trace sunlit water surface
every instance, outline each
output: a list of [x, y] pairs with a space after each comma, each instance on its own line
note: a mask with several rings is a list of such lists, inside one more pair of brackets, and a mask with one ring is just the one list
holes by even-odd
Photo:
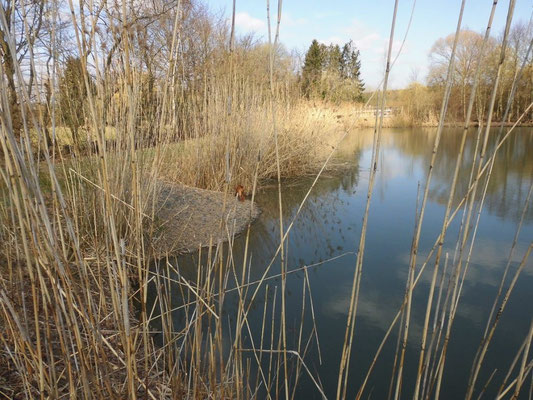
[[[351, 165], [340, 173], [329, 173], [317, 182], [290, 232], [286, 253], [288, 269], [292, 270], [308, 265], [319, 264], [307, 269], [320, 347], [320, 354], [312, 329], [311, 303], [307, 286], [301, 341], [302, 294], [306, 276], [302, 271], [288, 274], [286, 293], [287, 348], [302, 352], [309, 340], [305, 361], [308, 368], [320, 381], [328, 398], [335, 397], [341, 350], [343, 342], [367, 191], [372, 147], [372, 130], [352, 133], [341, 145], [336, 160]], [[404, 295], [417, 205], [417, 192], [424, 189], [436, 129], [386, 129], [384, 133], [370, 212], [349, 379], [348, 396], [352, 399], [360, 385], [382, 339], [399, 309]], [[532, 179], [533, 169], [533, 128], [521, 128], [516, 130], [499, 151], [490, 180], [456, 317], [452, 328], [440, 398], [450, 399], [464, 397], [470, 369], [504, 270]], [[493, 371], [497, 370], [485, 394], [491, 398], [508, 370], [513, 358], [527, 334], [533, 314], [533, 265], [531, 259], [526, 265], [511, 296], [486, 357], [477, 386], [479, 392]], [[443, 134], [431, 183], [422, 228], [417, 266], [421, 266], [440, 232], [460, 142], [461, 130], [446, 129]], [[273, 185], [256, 195], [262, 214], [252, 227], [249, 240], [250, 283], [260, 278], [279, 246], [279, 215], [277, 186]], [[281, 296], [281, 280], [273, 277], [263, 284], [250, 312], [249, 321], [255, 346], [260, 347], [264, 305], [268, 301], [262, 348], [278, 348]], [[433, 265], [432, 260], [414, 293], [409, 336], [402, 389], [403, 398], [410, 398], [413, 389], [425, 310]], [[395, 327], [367, 385], [365, 398], [387, 398], [398, 332]], [[286, 183], [282, 186], [284, 226], [288, 227], [313, 180], [304, 178]], [[470, 177], [470, 165], [475, 155], [476, 129], [469, 133], [457, 188], [456, 203], [465, 193]], [[512, 276], [533, 237], [533, 206], [525, 216], [511, 266]], [[443, 251], [449, 255], [447, 275], [444, 280], [443, 302], [452, 266], [462, 213], [458, 213], [448, 232]], [[228, 328], [226, 341], [230, 344], [237, 312], [236, 291], [225, 296], [223, 317]], [[306, 372], [301, 369], [295, 398], [320, 398], [320, 394]], [[235, 274], [240, 280], [245, 241], [243, 235], [236, 239], [233, 248], [236, 272], [228, 275], [228, 288], [236, 287]], [[191, 254], [173, 261], [182, 275], [194, 283], [198, 254]], [[276, 355], [273, 355], [271, 396], [284, 396], [281, 376], [276, 390]], [[244, 353], [244, 359], [250, 359], [251, 380], [255, 383], [258, 371], [253, 353]], [[173, 314], [176, 331], [183, 329], [185, 322], [182, 309]], [[183, 289], [175, 288], [172, 293], [174, 307], [183, 303]], [[262, 353], [263, 373], [267, 379], [270, 354]], [[269, 277], [280, 273], [279, 256], [268, 273]], [[276, 286], [273, 343], [270, 327]], [[289, 356], [289, 370], [294, 381], [296, 362]], [[244, 347], [251, 347], [247, 328], [244, 328]], [[497, 135], [495, 130], [490, 136], [489, 149], [493, 149]], [[263, 384], [256, 397], [263, 398], [267, 395]], [[249, 287], [249, 296], [257, 286]], [[267, 282], [270, 294], [265, 296]], [[530, 390], [528, 381], [524, 395]], [[483, 190], [483, 179], [478, 193]]]

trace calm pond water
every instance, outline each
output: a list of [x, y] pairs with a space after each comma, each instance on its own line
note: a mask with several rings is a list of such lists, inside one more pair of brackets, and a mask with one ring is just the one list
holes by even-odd
[[[292, 228], [288, 241], [288, 269], [293, 270], [306, 265], [324, 262], [308, 269], [308, 273], [320, 346], [320, 356], [314, 336], [310, 339], [305, 361], [311, 372], [319, 378], [329, 399], [335, 396], [340, 356], [344, 336], [357, 250], [366, 200], [372, 145], [372, 131], [361, 130], [350, 135], [342, 144], [336, 159], [349, 163], [350, 167], [340, 173], [329, 174], [319, 180]], [[349, 398], [353, 398], [384, 335], [400, 306], [404, 295], [414, 223], [418, 183], [423, 189], [436, 129], [386, 129], [384, 133], [369, 221], [358, 311], [350, 370]], [[522, 128], [517, 130], [500, 150], [489, 185], [472, 255], [450, 340], [440, 398], [451, 399], [464, 397], [472, 360], [480, 341], [495, 294], [502, 276], [533, 176], [533, 128]], [[485, 394], [491, 399], [528, 331], [533, 314], [533, 263], [530, 259], [520, 277], [503, 315], [485, 360], [477, 385], [479, 391], [494, 370], [498, 370]], [[422, 232], [418, 262], [419, 267], [439, 234], [457, 155], [461, 130], [447, 129], [443, 135], [431, 185]], [[279, 220], [277, 200], [277, 187], [264, 189], [256, 196], [263, 213], [251, 228], [249, 252], [251, 257], [250, 282], [260, 278], [279, 245]], [[410, 398], [413, 389], [426, 303], [430, 281], [431, 264], [414, 293], [410, 334], [406, 355], [402, 398]], [[287, 347], [298, 350], [305, 274], [301, 271], [287, 275]], [[387, 398], [398, 332], [396, 327], [368, 383], [365, 397]], [[286, 227], [291, 222], [313, 179], [305, 178], [283, 184], [283, 217]], [[511, 271], [514, 272], [533, 238], [533, 206], [526, 215], [514, 254]], [[251, 311], [249, 320], [256, 347], [260, 342], [266, 289], [262, 287]], [[475, 129], [468, 137], [456, 198], [462, 197], [468, 184], [470, 164], [475, 152]], [[278, 277], [267, 281], [270, 289], [266, 318], [270, 325], [275, 286], [277, 290], [273, 347], [277, 349], [281, 282]], [[198, 254], [182, 256], [175, 261], [182, 275], [195, 282]], [[300, 376], [295, 398], [321, 398], [305, 371]], [[459, 232], [461, 213], [448, 231], [444, 249], [452, 259]], [[236, 297], [234, 292], [226, 296], [223, 315], [229, 327], [234, 323], [237, 311]], [[312, 333], [312, 321], [307, 287], [301, 349]], [[236, 239], [233, 248], [237, 271], [241, 263], [245, 240], [242, 235]], [[176, 330], [181, 330], [184, 324], [183, 309], [173, 315]], [[263, 348], [271, 348], [271, 333], [269, 325], [265, 328]], [[183, 289], [172, 291], [173, 306], [181, 304]], [[252, 353], [248, 353], [253, 381], [257, 372], [256, 363]], [[278, 258], [268, 276], [280, 273]], [[235, 287], [235, 275], [229, 274], [227, 287]], [[263, 353], [263, 367], [266, 375], [269, 357]], [[528, 379], [522, 394], [527, 398], [531, 383]], [[493, 148], [497, 132], [492, 132], [488, 147]], [[452, 267], [449, 263], [443, 294]], [[265, 392], [259, 392], [257, 398], [265, 398]]]

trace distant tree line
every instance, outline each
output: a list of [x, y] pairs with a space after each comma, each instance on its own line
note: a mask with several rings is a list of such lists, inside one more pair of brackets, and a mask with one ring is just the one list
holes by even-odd
[[[461, 123], [465, 121], [476, 73], [479, 65], [479, 79], [475, 96], [471, 122], [486, 121], [491, 94], [494, 86], [502, 45], [502, 37], [489, 37], [482, 54], [483, 35], [470, 30], [461, 30], [456, 51], [452, 81], [452, 88], [445, 120], [450, 123]], [[492, 118], [492, 122], [501, 122], [504, 118], [508, 102], [514, 85], [515, 91], [505, 123], [515, 122], [522, 116], [521, 123], [531, 123], [533, 119], [533, 109], [527, 109], [533, 101], [533, 49], [528, 50], [533, 42], [533, 26], [519, 21], [511, 27], [497, 90]], [[415, 68], [406, 88], [387, 91], [387, 105], [403, 109], [399, 120], [402, 125], [417, 125], [424, 124], [433, 125], [437, 123], [446, 84], [447, 72], [454, 40], [454, 33], [435, 41], [429, 53], [429, 69], [427, 77], [419, 77]]]
[[[452, 120], [464, 121], [477, 68], [480, 64], [480, 76], [475, 101], [474, 118], [480, 120], [486, 117], [490, 98], [496, 77], [497, 68], [502, 46], [502, 38], [490, 37], [481, 55], [483, 39], [482, 34], [469, 30], [462, 30], [460, 34], [456, 53], [455, 68], [453, 78], [453, 87], [450, 99], [449, 115]], [[516, 92], [506, 122], [517, 120], [533, 100], [533, 54], [527, 54], [527, 49], [533, 39], [533, 28], [519, 21], [510, 30], [502, 72], [499, 83], [493, 115], [493, 121], [499, 121], [503, 119], [508, 100], [515, 80]], [[451, 34], [444, 38], [438, 39], [433, 45], [429, 55], [430, 65], [427, 81], [427, 89], [432, 95], [433, 100], [431, 106], [435, 108], [439, 105], [439, 99], [444, 91], [447, 67], [449, 63], [455, 34]], [[533, 121], [533, 112], [529, 111], [525, 117], [525, 121]]]
[[[115, 127], [126, 109], [134, 107], [138, 110], [133, 124], [138, 131], [136, 138], [140, 143], [153, 143], [159, 129], [167, 129], [180, 138], [221, 131], [216, 118], [225, 120], [228, 112], [253, 107], [262, 107], [273, 93], [277, 104], [284, 105], [307, 100], [331, 102], [361, 102], [365, 94], [365, 85], [361, 76], [361, 59], [359, 51], [351, 40], [342, 46], [334, 44], [326, 45], [313, 40], [301, 62], [297, 54], [286, 49], [280, 44], [275, 48], [251, 35], [237, 37], [230, 51], [230, 28], [225, 17], [212, 13], [201, 0], [180, 1], [152, 0], [149, 6], [141, 2], [126, 5], [127, 30], [118, 35], [116, 27], [123, 25], [120, 9], [113, 3], [96, 0], [97, 7], [75, 9], [78, 17], [84, 12], [84, 21], [95, 21], [82, 31], [82, 43], [91, 44], [92, 48], [84, 54], [79, 54], [76, 35], [69, 20], [70, 13], [53, 13], [54, 2], [1, 0], [9, 28], [28, 33], [16, 36], [15, 57], [23, 68], [22, 75], [31, 97], [30, 103], [19, 98], [17, 72], [5, 38], [7, 32], [0, 32], [0, 56], [7, 97], [11, 111], [11, 123], [15, 132], [22, 129], [21, 106], [43, 109], [43, 125], [50, 125], [53, 100], [61, 123], [70, 130], [73, 143], [84, 142], [84, 125], [88, 124], [88, 98], [95, 96], [99, 99], [94, 108], [106, 125]], [[501, 38], [490, 38], [482, 57], [478, 58], [483, 38], [479, 33], [464, 29], [460, 35], [447, 120], [464, 121], [477, 64], [481, 61], [481, 78], [476, 96], [474, 120], [485, 117], [501, 47]], [[533, 101], [533, 61], [527, 50], [533, 37], [533, 29], [525, 23], [516, 23], [511, 30], [493, 116], [494, 120], [502, 120], [514, 80], [517, 88], [508, 119], [514, 122]], [[452, 35], [436, 41], [431, 50], [429, 74], [425, 80], [414, 79], [408, 87], [388, 97], [388, 105], [402, 106], [407, 118], [416, 124], [435, 120], [439, 112], [453, 40]], [[273, 92], [270, 90], [269, 55], [274, 53]], [[125, 94], [129, 89], [135, 101], [127, 103]], [[533, 121], [533, 113], [530, 109], [523, 121]], [[67, 11], [69, 5], [60, 1], [56, 4]], [[179, 32], [179, 41], [173, 36], [176, 25]], [[129, 60], [122, 57], [127, 44]], [[162, 115], [159, 126], [152, 123]], [[36, 66], [30, 69], [32, 55]], [[56, 39], [52, 47], [52, 31]]]
[[329, 44], [331, 45], [320, 44], [317, 40], [313, 40], [306, 54], [302, 70], [302, 89], [306, 98], [327, 100], [334, 101], [362, 101], [362, 97], [364, 90], [364, 83], [361, 78], [361, 68], [360, 53], [351, 40], [342, 47], [342, 51], [339, 45]]

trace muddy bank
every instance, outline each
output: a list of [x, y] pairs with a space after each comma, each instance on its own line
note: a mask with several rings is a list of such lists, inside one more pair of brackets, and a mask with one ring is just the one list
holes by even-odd
[[155, 201], [155, 216], [154, 220], [155, 232], [153, 239], [153, 244], [156, 255], [161, 256], [190, 252], [202, 247], [223, 242], [245, 230], [251, 222], [259, 216], [260, 211], [257, 205], [248, 200], [238, 201], [232, 193], [224, 196], [224, 193], [165, 183], [161, 188]]

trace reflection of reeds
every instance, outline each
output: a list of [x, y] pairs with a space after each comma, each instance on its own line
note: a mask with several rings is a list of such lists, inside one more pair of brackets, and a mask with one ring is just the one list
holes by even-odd
[[376, 163], [379, 158], [381, 143], [386, 94], [391, 64], [392, 43], [393, 44], [395, 24], [398, 6], [398, 1], [395, 1], [394, 10], [389, 41], [385, 74], [383, 85], [383, 93], [381, 97], [379, 119], [379, 123], [376, 115], [376, 127], [374, 133], [374, 139], [372, 151], [372, 157], [366, 205], [363, 219], [352, 288], [351, 296], [349, 306], [346, 329], [341, 356], [337, 388], [337, 399], [346, 397], [348, 383], [349, 365], [351, 357], [351, 352], [354, 335], [355, 324], [357, 313], [357, 309], [365, 246], [366, 234], [368, 223], [368, 219], [374, 184], [377, 167]]
[[[398, 366], [396, 382], [395, 398], [399, 398], [401, 388], [404, 356], [408, 338], [412, 293], [416, 281], [415, 276], [416, 257], [426, 203], [441, 132], [444, 125], [444, 117], [451, 87], [454, 53], [461, 24], [462, 12], [465, 6], [463, 1], [459, 19], [454, 47], [449, 65], [446, 92], [443, 102], [440, 121], [435, 140], [423, 197], [421, 210], [419, 214], [412, 246], [407, 289], [405, 299], [400, 312], [397, 315], [385, 337], [387, 338], [400, 315], [405, 326]], [[484, 158], [487, 150], [487, 145], [491, 116], [489, 111], [483, 142], [481, 154], [477, 166], [477, 174], [473, 174], [474, 179], [468, 190], [467, 197], [463, 198], [464, 203], [470, 205], [465, 210], [467, 216], [463, 231], [463, 235], [459, 251], [459, 257], [456, 264], [455, 281], [445, 338], [441, 351], [438, 366], [438, 371], [436, 377], [428, 387], [427, 397], [434, 389], [437, 397], [440, 391], [445, 358], [450, 335], [450, 329], [452, 325], [469, 261], [470, 255], [465, 262], [462, 280], [459, 280], [464, 251], [469, 235], [470, 221], [477, 185], [481, 170], [492, 164], [495, 157], [495, 153], [487, 164], [483, 165]], [[457, 159], [455, 171], [440, 237], [436, 244], [438, 248], [428, 300], [422, 338], [416, 386], [415, 384], [414, 398], [418, 398], [421, 388], [423, 397], [425, 387], [420, 388], [421, 381], [428, 364], [425, 362], [426, 338], [431, 311], [440, 258], [447, 228], [451, 219], [449, 219], [454, 197], [454, 193], [472, 108], [474, 101], [476, 84], [474, 84], [469, 109], [468, 117], [464, 127], [461, 145]], [[504, 49], [502, 54], [493, 91], [492, 102], [489, 109], [493, 110], [495, 95], [498, 85], [498, 79], [504, 59]], [[475, 370], [467, 397], [471, 396], [477, 374], [483, 358], [480, 358]], [[352, 305], [357, 303], [357, 293], [354, 289], [352, 293]], [[510, 25], [511, 18], [509, 16], [506, 27], [506, 35], [504, 35], [504, 45]], [[367, 208], [370, 202], [372, 183], [372, 174], [371, 176]], [[368, 373], [365, 381], [359, 391], [358, 398], [360, 397], [368, 378]], [[481, 202], [478, 215], [480, 215], [486, 190], [481, 197]], [[494, 4], [485, 41], [487, 39], [494, 10]], [[512, 16], [514, 4], [511, 2], [508, 15]], [[471, 245], [474, 241], [478, 220], [475, 225]], [[376, 361], [377, 354], [368, 372], [370, 373]], [[379, 140], [376, 144], [374, 152], [379, 151]], [[383, 347], [384, 340], [378, 349], [378, 355]], [[486, 179], [490, 178], [491, 168], [489, 168]], [[403, 321], [403, 312], [406, 312], [405, 323]], [[351, 308], [348, 318], [348, 324], [350, 324]], [[364, 236], [365, 228], [363, 224], [362, 236]], [[479, 67], [476, 76], [476, 82], [479, 75]], [[472, 163], [472, 173], [476, 165]], [[396, 367], [396, 356], [393, 371]], [[338, 388], [337, 397], [341, 394]], [[362, 241], [363, 247], [360, 252], [364, 249], [364, 241]], [[358, 273], [356, 267], [355, 278]], [[389, 396], [393, 393], [389, 390]], [[422, 268], [426, 265], [428, 258]]]
[[[266, 91], [223, 80], [210, 86], [210, 101], [177, 96], [191, 126], [173, 124], [174, 81], [170, 71], [157, 104], [154, 124], [158, 139], [149, 147], [136, 136], [144, 134], [138, 124], [141, 74], [129, 66], [126, 18], [118, 29], [124, 37], [124, 71], [119, 72], [120, 84], [109, 88], [101, 76], [93, 86], [85, 69], [82, 82], [88, 89], [88, 135], [97, 142], [91, 150], [73, 148], [74, 156], [69, 157], [49, 142], [46, 130], [50, 122], [32, 109], [20, 63], [14, 63], [20, 85], [19, 92], [25, 124], [20, 134], [13, 129], [5, 81], [1, 79], [2, 202], [0, 206], [2, 249], [0, 286], [2, 361], [0, 373], [16, 371], [4, 392], [13, 397], [24, 391], [30, 397], [66, 397], [226, 398], [277, 397], [295, 398], [303, 375], [325, 397], [320, 378], [309, 367], [307, 356], [314, 345], [321, 363], [321, 343], [337, 338], [320, 338], [308, 269], [322, 263], [289, 269], [289, 237], [300, 217], [314, 208], [304, 208], [316, 193], [331, 189], [319, 179], [330, 162], [336, 146], [355, 120], [338, 122], [334, 116], [306, 105], [293, 106], [280, 92], [283, 85], [272, 78], [281, 12], [280, 4], [274, 43], [269, 46], [270, 84]], [[499, 150], [517, 126], [500, 133], [491, 153], [489, 143], [490, 113], [484, 130], [479, 130], [480, 157], [475, 149], [468, 170], [468, 182], [462, 192], [458, 188], [468, 127], [475, 96], [475, 82], [446, 203], [446, 210], [440, 234], [418, 271], [417, 254], [426, 204], [440, 146], [449, 90], [445, 95], [440, 119], [428, 164], [429, 169], [413, 239], [405, 296], [369, 366], [357, 396], [361, 398], [375, 366], [398, 321], [398, 338], [389, 396], [401, 397], [405, 353], [412, 321], [412, 295], [427, 265], [435, 258], [427, 299], [414, 392], [414, 398], [438, 397], [445, 368], [446, 354], [483, 206]], [[268, 261], [258, 280], [251, 278], [250, 226], [246, 232], [242, 249], [235, 245], [230, 222], [227, 227], [229, 245], [214, 245], [200, 251], [191, 274], [169, 260], [147, 267], [154, 256], [150, 244], [156, 210], [152, 209], [162, 178], [220, 190], [234, 181], [254, 189], [268, 179], [276, 179], [280, 239], [272, 243]], [[337, 398], [345, 398], [351, 390], [349, 376], [364, 256], [368, 219], [380, 150], [383, 143], [383, 112], [373, 135], [373, 151], [366, 205], [355, 268], [337, 384]], [[472, 398], [484, 358], [502, 314], [531, 251], [529, 247], [501, 300], [522, 221], [527, 217], [530, 189], [506, 266], [472, 370], [467, 396]], [[529, 355], [533, 332], [531, 327], [498, 393], [513, 391], [516, 398], [532, 367]], [[301, 309], [295, 323], [295, 344], [291, 344], [287, 314], [286, 276], [302, 272]], [[312, 173], [314, 177], [303, 191], [297, 191], [298, 207], [288, 213], [282, 178]], [[463, 220], [457, 250], [450, 261], [446, 253], [442, 273], [439, 266], [448, 227], [461, 212]], [[383, 92], [386, 93], [394, 29], [393, 19]], [[74, 10], [72, 25], [84, 35], [93, 21], [77, 22]], [[221, 72], [245, 80], [231, 58], [228, 69]], [[86, 37], [79, 38], [78, 51], [87, 65]], [[259, 325], [250, 315], [264, 295]], [[0, 9], [2, 31], [9, 32], [4, 9]], [[178, 42], [178, 20], [176, 16], [171, 42]], [[39, 162], [32, 144], [44, 149]], [[105, 114], [113, 113], [113, 130], [106, 121]], [[113, 97], [118, 90], [118, 104], [108, 104]], [[179, 325], [172, 317], [182, 311]], [[13, 36], [6, 37], [13, 52]], [[281, 277], [281, 287], [270, 283]], [[232, 310], [228, 329], [227, 310]], [[499, 84], [495, 81], [492, 102]], [[313, 228], [322, 235], [317, 221]], [[233, 109], [228, 113], [228, 96]], [[235, 300], [235, 310], [227, 303]], [[155, 344], [154, 333], [162, 342]]]

